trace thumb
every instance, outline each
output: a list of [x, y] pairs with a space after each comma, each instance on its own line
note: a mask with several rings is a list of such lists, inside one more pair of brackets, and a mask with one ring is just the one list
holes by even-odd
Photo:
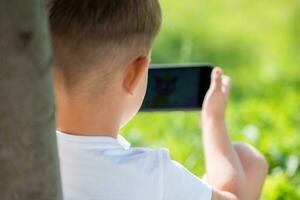
[[217, 67], [213, 69], [211, 76], [211, 89], [216, 90], [221, 90], [222, 86], [222, 75], [223, 73], [221, 68]]

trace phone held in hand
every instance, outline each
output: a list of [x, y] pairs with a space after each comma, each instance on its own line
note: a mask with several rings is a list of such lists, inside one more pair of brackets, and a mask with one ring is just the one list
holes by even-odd
[[205, 95], [210, 87], [211, 74], [213, 66], [209, 64], [156, 64], [154, 65], [150, 65], [148, 80], [148, 86], [145, 98], [142, 106], [140, 111], [144, 112], [155, 111], [186, 111], [201, 110], [202, 105]]

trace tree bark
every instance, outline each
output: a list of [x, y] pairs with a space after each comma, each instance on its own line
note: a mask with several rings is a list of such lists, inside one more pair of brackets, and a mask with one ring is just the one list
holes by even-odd
[[0, 200], [61, 200], [62, 198], [58, 158], [55, 131], [55, 109], [52, 79], [51, 58], [51, 50], [48, 38], [47, 21], [42, 0], [1, 0], [0, 3]]

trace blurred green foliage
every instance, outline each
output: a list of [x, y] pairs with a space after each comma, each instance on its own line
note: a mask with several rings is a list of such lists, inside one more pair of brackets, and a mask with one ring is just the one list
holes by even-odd
[[[186, 63], [195, 62], [210, 63], [224, 67], [225, 72], [233, 78], [233, 89], [227, 117], [229, 131], [233, 139], [251, 143], [265, 155], [270, 165], [270, 171], [265, 186], [262, 199], [282, 200], [287, 199], [295, 200], [300, 199], [300, 63], [300, 0], [262, 0], [258, 1], [242, 0], [189, 0], [183, 1], [161, 0], [164, 20], [161, 32], [156, 42], [152, 57], [153, 63]], [[203, 152], [198, 124], [199, 113], [156, 113], [140, 114], [121, 131], [135, 146], [168, 147], [173, 158], [180, 162], [197, 175], [201, 176], [205, 172], [203, 158]]]

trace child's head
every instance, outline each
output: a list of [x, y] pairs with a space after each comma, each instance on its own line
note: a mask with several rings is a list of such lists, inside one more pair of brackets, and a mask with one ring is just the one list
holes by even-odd
[[138, 110], [142, 102], [145, 93], [147, 78], [147, 70], [149, 63], [152, 44], [159, 30], [161, 23], [161, 12], [158, 0], [48, 0], [48, 11], [50, 28], [54, 52], [55, 79], [58, 102], [61, 97], [73, 99], [79, 99], [83, 98], [98, 99], [100, 104], [109, 99], [117, 106], [123, 107], [123, 112], [127, 113], [123, 120], [124, 123], [130, 119]]

